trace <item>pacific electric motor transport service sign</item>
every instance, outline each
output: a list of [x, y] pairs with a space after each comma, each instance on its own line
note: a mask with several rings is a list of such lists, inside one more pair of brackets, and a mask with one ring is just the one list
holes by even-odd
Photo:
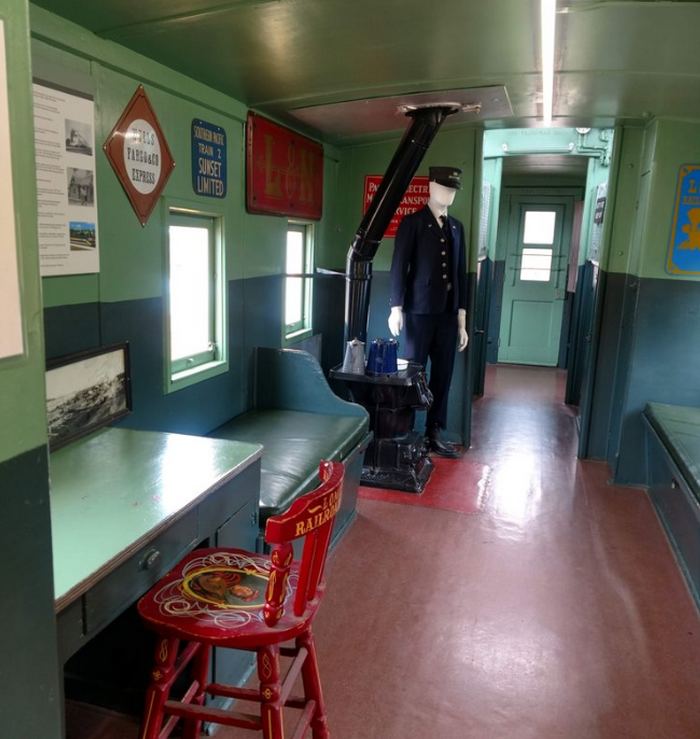
[[[400, 222], [404, 216], [419, 210], [429, 201], [429, 178], [425, 176], [416, 176], [411, 181], [384, 234], [384, 238], [394, 238]], [[364, 182], [363, 213], [366, 212], [383, 179], [382, 175], [367, 175]]]

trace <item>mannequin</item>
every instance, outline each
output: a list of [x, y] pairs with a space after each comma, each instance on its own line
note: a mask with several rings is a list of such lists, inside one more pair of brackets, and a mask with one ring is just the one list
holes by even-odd
[[391, 334], [396, 337], [404, 330], [405, 338], [403, 356], [424, 365], [431, 360], [430, 385], [434, 400], [426, 419], [426, 435], [430, 449], [440, 456], [457, 457], [459, 453], [456, 447], [442, 438], [447, 418], [447, 402], [456, 351], [464, 351], [468, 342], [466, 327], [466, 263], [464, 229], [460, 222], [447, 214], [447, 209], [453, 203], [457, 190], [461, 188], [461, 170], [453, 167], [429, 167], [429, 202], [423, 209], [404, 217], [397, 231], [391, 269], [390, 313], [388, 323]]

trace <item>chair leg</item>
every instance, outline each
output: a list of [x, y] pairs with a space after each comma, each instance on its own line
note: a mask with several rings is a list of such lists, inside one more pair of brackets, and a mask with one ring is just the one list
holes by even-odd
[[140, 733], [140, 739], [157, 739], [160, 732], [164, 714], [163, 707], [169, 695], [170, 686], [169, 680], [172, 675], [179, 648], [179, 639], [161, 638], [156, 642], [154, 666], [151, 675], [151, 680], [146, 695], [143, 718]]
[[282, 707], [280, 703], [281, 694], [279, 648], [278, 646], [266, 646], [257, 649], [257, 658], [258, 674], [260, 682], [261, 712], [264, 739], [284, 739], [283, 726]]
[[295, 640], [298, 647], [306, 647], [308, 655], [302, 667], [302, 675], [305, 697], [307, 701], [313, 699], [316, 703], [316, 709], [311, 724], [313, 739], [326, 739], [330, 737], [318, 668], [315, 644], [310, 628]]
[[[197, 680], [198, 686], [197, 691], [190, 702], [196, 705], [203, 705], [205, 700], [206, 694], [205, 689], [209, 681], [209, 666], [211, 650], [210, 646], [200, 642], [198, 651], [193, 661], [193, 665], [191, 675], [193, 680]], [[199, 739], [202, 727], [202, 721], [194, 719], [185, 719], [183, 725], [183, 739]]]

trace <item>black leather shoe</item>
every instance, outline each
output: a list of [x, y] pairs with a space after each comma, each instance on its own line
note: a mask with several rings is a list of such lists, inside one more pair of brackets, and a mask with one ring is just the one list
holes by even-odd
[[428, 431], [427, 438], [429, 449], [439, 456], [449, 458], [458, 458], [460, 455], [460, 451], [455, 445], [442, 439], [439, 427]]

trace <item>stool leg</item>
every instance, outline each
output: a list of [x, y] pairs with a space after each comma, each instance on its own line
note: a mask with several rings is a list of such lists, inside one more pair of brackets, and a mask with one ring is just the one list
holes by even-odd
[[161, 638], [156, 642], [154, 666], [151, 675], [151, 680], [146, 695], [141, 731], [139, 735], [141, 739], [157, 739], [160, 732], [164, 714], [163, 707], [169, 696], [171, 679], [179, 647], [179, 639]]
[[279, 646], [267, 646], [257, 649], [257, 662], [260, 685], [261, 707], [261, 716], [263, 727], [263, 739], [284, 739], [282, 709], [280, 702], [281, 693], [279, 651]]
[[[206, 694], [205, 690], [209, 681], [209, 666], [211, 650], [210, 646], [200, 642], [198, 651], [193, 662], [192, 675], [192, 679], [197, 681], [198, 685], [197, 691], [190, 702], [197, 705], [203, 705], [205, 700]], [[201, 733], [202, 721], [194, 719], [184, 719], [183, 728], [183, 739], [199, 739]]]
[[305, 647], [309, 653], [302, 667], [302, 677], [306, 701], [313, 699], [316, 703], [316, 710], [311, 722], [312, 733], [313, 739], [329, 739], [330, 735], [328, 727], [326, 714], [318, 668], [315, 644], [310, 628], [295, 640], [297, 647]]

